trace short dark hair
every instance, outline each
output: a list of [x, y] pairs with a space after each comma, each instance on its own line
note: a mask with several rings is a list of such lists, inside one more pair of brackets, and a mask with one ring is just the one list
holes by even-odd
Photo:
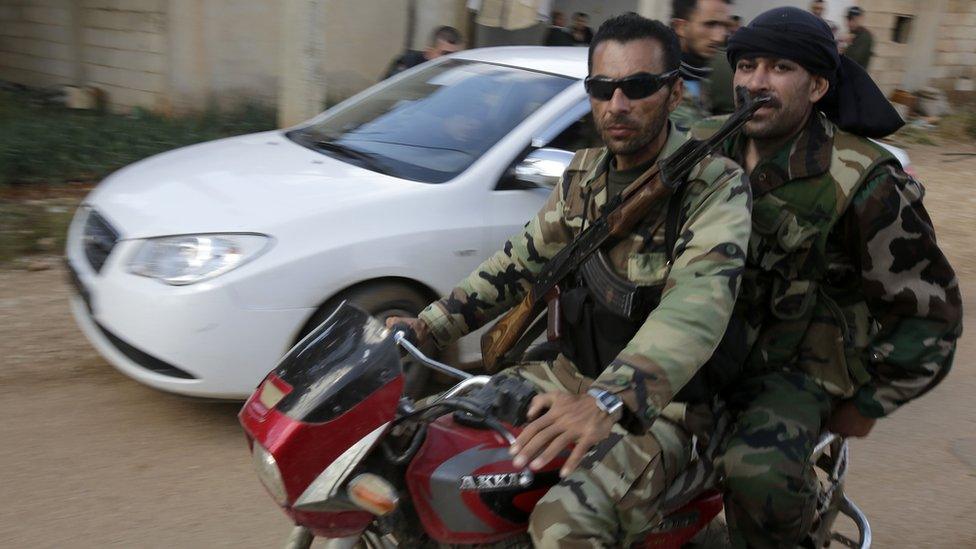
[[588, 58], [588, 71], [592, 71], [593, 53], [599, 44], [606, 41], [629, 42], [634, 40], [649, 39], [657, 41], [662, 46], [664, 65], [663, 73], [678, 69], [680, 65], [680, 45], [677, 37], [671, 29], [659, 21], [649, 19], [632, 12], [628, 12], [608, 19], [600, 26], [595, 34], [589, 47]]
[[[672, 19], [679, 19], [688, 20], [691, 15], [698, 6], [699, 0], [672, 0]], [[722, 0], [727, 4], [732, 4], [734, 0]]]
[[432, 32], [430, 42], [432, 46], [436, 44], [439, 39], [451, 44], [457, 44], [461, 42], [461, 36], [458, 30], [453, 27], [445, 25], [437, 28]]
[[578, 17], [587, 18], [589, 17], [587, 13], [583, 12], [575, 12], [573, 15], [574, 18]]

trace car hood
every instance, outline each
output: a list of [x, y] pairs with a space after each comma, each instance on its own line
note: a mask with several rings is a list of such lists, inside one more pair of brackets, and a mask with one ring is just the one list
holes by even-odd
[[86, 201], [112, 222], [125, 238], [134, 238], [207, 232], [272, 232], [276, 226], [305, 217], [346, 209], [355, 204], [398, 197], [429, 185], [382, 175], [335, 159], [303, 147], [287, 139], [282, 132], [273, 131], [219, 140], [178, 149], [140, 161], [113, 174], [99, 185]]

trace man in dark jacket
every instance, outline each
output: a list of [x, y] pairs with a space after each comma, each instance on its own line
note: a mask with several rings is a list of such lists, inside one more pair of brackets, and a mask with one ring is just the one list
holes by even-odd
[[873, 36], [867, 28], [863, 25], [864, 15], [864, 10], [856, 5], [848, 9], [847, 16], [848, 27], [851, 34], [851, 39], [850, 43], [845, 51], [845, 55], [866, 70], [873, 54]]
[[730, 0], [673, 0], [671, 27], [679, 39], [682, 51], [681, 68], [681, 77], [684, 82], [684, 93], [682, 103], [671, 115], [671, 120], [682, 128], [687, 128], [712, 113], [711, 106], [706, 89], [712, 72], [711, 61], [725, 44], [728, 34]]
[[423, 51], [409, 50], [395, 59], [391, 64], [386, 73], [384, 79], [432, 59], [460, 51], [463, 47], [460, 32], [451, 26], [441, 26], [434, 30], [431, 36], [429, 45]]
[[571, 46], [575, 45], [573, 38], [569, 31], [565, 28], [566, 24], [565, 14], [560, 11], [553, 11], [551, 18], [551, 25], [544, 40], [543, 45], [548, 46]]

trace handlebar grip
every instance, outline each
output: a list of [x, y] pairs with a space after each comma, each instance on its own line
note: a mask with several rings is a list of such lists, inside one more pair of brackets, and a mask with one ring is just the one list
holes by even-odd
[[398, 332], [403, 332], [406, 341], [416, 346], [419, 345], [417, 334], [410, 324], [401, 321], [393, 324], [393, 325], [390, 329], [391, 333], [395, 334]]

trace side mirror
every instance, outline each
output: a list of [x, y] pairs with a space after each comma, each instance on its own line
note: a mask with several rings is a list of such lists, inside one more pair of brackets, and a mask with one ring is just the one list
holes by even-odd
[[524, 159], [515, 166], [514, 173], [514, 178], [519, 182], [534, 186], [552, 188], [557, 184], [574, 156], [572, 152], [551, 148], [541, 148], [533, 151]]

